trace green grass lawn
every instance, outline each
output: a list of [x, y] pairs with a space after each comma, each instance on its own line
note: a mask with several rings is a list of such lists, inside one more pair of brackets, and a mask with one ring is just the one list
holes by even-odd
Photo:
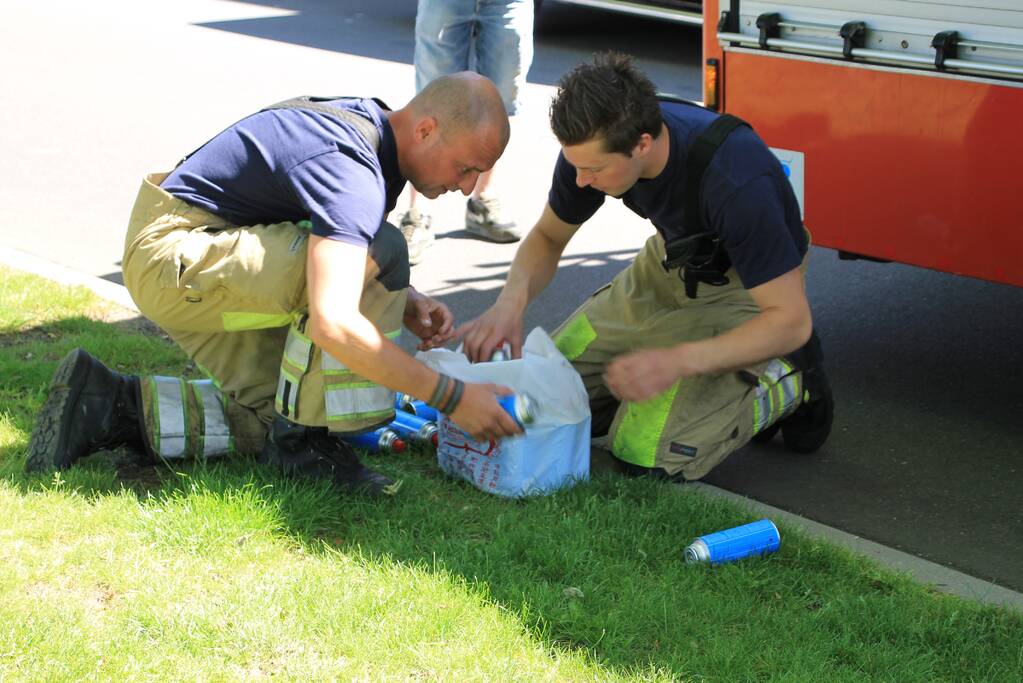
[[145, 471], [124, 466], [117, 454], [96, 455], [61, 475], [29, 476], [22, 472], [28, 435], [56, 363], [70, 349], [81, 345], [118, 370], [196, 374], [176, 347], [138, 321], [113, 321], [113, 309], [84, 290], [58, 287], [37, 278], [0, 270], [0, 681], [145, 680], [396, 680], [573, 681], [578, 680], [1023, 681], [1023, 619], [1019, 613], [939, 594], [836, 547], [781, 525], [782, 548], [771, 556], [719, 567], [685, 565], [680, 551], [694, 536], [753, 520], [748, 513], [722, 501], [654, 482], [605, 477], [552, 496], [519, 501], [501, 500], [444, 477], [429, 453], [369, 458], [371, 466], [405, 481], [398, 496], [379, 501], [343, 497], [320, 485], [282, 480], [246, 460]]

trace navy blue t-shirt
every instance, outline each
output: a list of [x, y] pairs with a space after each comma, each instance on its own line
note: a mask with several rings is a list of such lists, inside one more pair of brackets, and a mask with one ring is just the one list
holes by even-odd
[[371, 242], [387, 212], [393, 209], [406, 181], [399, 172], [394, 134], [382, 108], [373, 99], [344, 99], [324, 103], [353, 111], [373, 121], [380, 134], [379, 154], [352, 124], [308, 109], [276, 109], [253, 114], [220, 133], [183, 162], [160, 185], [165, 191], [187, 202], [207, 210], [238, 226], [311, 220], [312, 234], [365, 247]]
[[[785, 274], [800, 265], [808, 247], [797, 200], [778, 160], [757, 135], [749, 127], [742, 126], [733, 131], [718, 150], [704, 173], [700, 206], [702, 223], [683, 233], [686, 174], [686, 153], [697, 137], [718, 115], [702, 108], [683, 104], [661, 102], [662, 113], [670, 140], [668, 161], [663, 171], [655, 178], [640, 180], [621, 197], [626, 206], [637, 214], [650, 220], [666, 242], [680, 236], [710, 229], [720, 236], [744, 287], [750, 289]], [[576, 185], [576, 169], [560, 153], [555, 169], [548, 201], [555, 214], [566, 223], [580, 224], [590, 218], [604, 202], [605, 194], [590, 187], [580, 188]]]

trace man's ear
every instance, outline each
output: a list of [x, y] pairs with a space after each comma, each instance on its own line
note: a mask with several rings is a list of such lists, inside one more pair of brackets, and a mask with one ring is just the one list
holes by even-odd
[[641, 158], [650, 152], [653, 146], [654, 139], [649, 133], [643, 133], [632, 151], [632, 156]]
[[416, 142], [422, 142], [428, 140], [429, 138], [438, 134], [438, 129], [437, 120], [431, 116], [425, 116], [416, 120], [413, 130], [413, 137]]

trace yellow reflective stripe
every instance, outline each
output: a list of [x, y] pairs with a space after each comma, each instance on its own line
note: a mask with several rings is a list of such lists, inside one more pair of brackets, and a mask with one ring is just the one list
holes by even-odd
[[225, 312], [221, 314], [224, 330], [229, 332], [282, 327], [290, 325], [294, 318], [294, 314], [273, 314], [246, 312]]
[[773, 418], [776, 422], [781, 417], [784, 412], [786, 407], [785, 394], [782, 381], [772, 387], [772, 412]]
[[766, 421], [763, 419], [761, 407], [761, 394], [757, 391], [753, 401], [753, 435], [758, 433], [767, 426]]
[[218, 390], [221, 389], [221, 385], [220, 381], [216, 378], [210, 370], [201, 364], [195, 363], [199, 370], [216, 386]]
[[794, 412], [801, 402], [799, 398], [802, 392], [802, 373], [796, 373], [783, 378], [779, 384], [781, 391], [782, 408], [778, 419], [781, 419]]
[[639, 466], [648, 467], [654, 466], [658, 444], [668, 419], [671, 407], [680, 388], [680, 382], [676, 382], [670, 389], [648, 400], [636, 403], [628, 402], [624, 404], [625, 412], [617, 430], [612, 448], [614, 455], [620, 459]]
[[554, 339], [555, 344], [560, 352], [570, 361], [580, 356], [593, 341], [597, 338], [597, 334], [585, 314], [580, 314], [568, 323]]

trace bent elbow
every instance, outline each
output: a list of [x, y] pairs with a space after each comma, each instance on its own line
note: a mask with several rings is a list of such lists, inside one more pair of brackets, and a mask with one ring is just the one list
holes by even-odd
[[323, 318], [311, 316], [307, 323], [305, 331], [311, 342], [316, 346], [320, 348], [333, 348], [335, 345], [344, 343], [347, 337], [344, 330], [340, 326], [330, 323]]
[[809, 340], [812, 334], [813, 328], [812, 317], [808, 309], [805, 315], [800, 316], [793, 326], [792, 330], [793, 338], [793, 351], [802, 348]]

